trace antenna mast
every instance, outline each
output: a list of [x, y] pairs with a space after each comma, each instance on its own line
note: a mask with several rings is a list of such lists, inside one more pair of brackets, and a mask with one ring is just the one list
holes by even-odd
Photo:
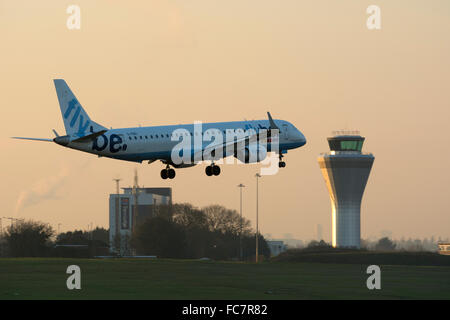
[[116, 194], [118, 195], [120, 193], [119, 182], [122, 180], [119, 178], [114, 179], [112, 180], [116, 182]]
[[132, 191], [134, 198], [134, 206], [132, 224], [132, 234], [134, 231], [136, 226], [136, 222], [138, 206], [138, 192], [139, 187], [138, 182], [138, 175], [137, 170], [135, 167], [134, 178], [134, 183]]
[[[114, 246], [116, 251], [120, 253], [121, 247], [120, 232], [119, 223], [120, 225], [119, 210], [120, 192], [119, 183], [122, 179], [117, 178], [112, 180], [116, 182], [116, 186], [115, 207], [115, 239], [113, 241]], [[115, 240], [118, 239], [117, 241]]]

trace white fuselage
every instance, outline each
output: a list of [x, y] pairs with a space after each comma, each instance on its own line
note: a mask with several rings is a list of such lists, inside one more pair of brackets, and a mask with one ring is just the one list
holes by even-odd
[[[123, 160], [139, 162], [146, 160], [152, 161], [157, 160], [162, 160], [170, 163], [171, 155], [173, 148], [179, 143], [181, 139], [191, 139], [192, 143], [200, 141], [202, 148], [203, 148], [215, 141], [214, 134], [222, 134], [225, 141], [227, 135], [232, 135], [237, 132], [242, 132], [248, 130], [253, 130], [257, 132], [268, 129], [270, 125], [268, 120], [256, 120], [252, 121], [244, 121], [209, 123], [201, 124], [201, 128], [194, 124], [178, 125], [141, 127], [113, 129], [108, 130], [103, 134], [95, 138], [95, 140], [86, 142], [76, 142], [70, 141], [66, 143], [60, 143], [55, 139], [56, 142], [67, 147], [91, 153], [103, 157], [108, 157]], [[274, 120], [280, 130], [279, 141], [279, 151], [283, 153], [290, 149], [297, 148], [303, 146], [306, 142], [304, 135], [294, 126], [290, 122], [283, 120]]]

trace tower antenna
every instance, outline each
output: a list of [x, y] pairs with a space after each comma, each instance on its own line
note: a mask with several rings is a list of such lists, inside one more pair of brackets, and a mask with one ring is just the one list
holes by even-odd
[[118, 195], [120, 192], [119, 184], [122, 179], [118, 178], [116, 178], [112, 180], [116, 182], [116, 194]]

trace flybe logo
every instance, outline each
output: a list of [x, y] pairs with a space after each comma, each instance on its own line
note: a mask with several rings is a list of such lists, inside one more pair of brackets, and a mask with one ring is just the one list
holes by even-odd
[[[78, 130], [75, 134], [80, 137], [85, 135], [85, 131], [86, 131], [90, 123], [90, 122], [83, 110], [76, 99], [74, 98], [68, 102], [68, 106], [63, 116], [66, 124], [68, 123], [70, 127], [71, 128], [73, 128], [76, 124], [78, 119]], [[69, 116], [71, 116], [70, 122], [68, 122], [69, 120]], [[86, 116], [86, 119], [83, 118]]]
[[107, 135], [102, 134], [94, 140], [92, 147], [92, 150], [101, 151], [105, 150], [109, 143], [109, 150], [111, 153], [115, 153], [121, 150], [125, 151], [127, 149], [127, 145], [125, 144], [120, 136], [115, 134], [111, 134], [108, 139]]

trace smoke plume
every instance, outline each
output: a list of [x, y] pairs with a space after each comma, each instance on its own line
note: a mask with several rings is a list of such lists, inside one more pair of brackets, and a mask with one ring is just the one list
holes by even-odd
[[66, 168], [62, 168], [57, 175], [44, 178], [40, 180], [35, 183], [28, 189], [21, 192], [18, 198], [16, 205], [16, 214], [23, 209], [40, 203], [46, 200], [55, 199], [61, 198], [58, 192], [64, 184], [69, 173], [69, 170]]

